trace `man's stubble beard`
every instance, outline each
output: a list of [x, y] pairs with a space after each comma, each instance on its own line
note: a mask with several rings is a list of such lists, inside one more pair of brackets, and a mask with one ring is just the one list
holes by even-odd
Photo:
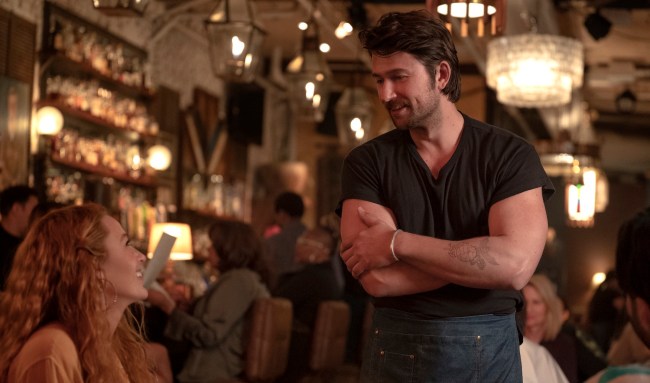
[[407, 107], [411, 110], [412, 114], [403, 124], [397, 124], [394, 118], [391, 115], [391, 119], [395, 127], [400, 130], [411, 130], [421, 128], [426, 128], [431, 121], [436, 121], [439, 119], [440, 99], [441, 95], [436, 93], [433, 89], [429, 90], [432, 92], [431, 99], [431, 103], [425, 105], [427, 109], [423, 111], [417, 116], [410, 101]]

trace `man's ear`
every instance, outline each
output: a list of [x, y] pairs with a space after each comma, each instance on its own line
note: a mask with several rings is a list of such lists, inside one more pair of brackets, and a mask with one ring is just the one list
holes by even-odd
[[7, 216], [15, 216], [18, 214], [20, 214], [19, 209], [24, 209], [24, 205], [19, 202], [15, 202], [11, 207], [9, 212], [8, 212]]
[[440, 90], [444, 89], [449, 82], [451, 75], [451, 68], [448, 62], [444, 61], [441, 61], [436, 72], [436, 76], [438, 77], [438, 84], [439, 90]]

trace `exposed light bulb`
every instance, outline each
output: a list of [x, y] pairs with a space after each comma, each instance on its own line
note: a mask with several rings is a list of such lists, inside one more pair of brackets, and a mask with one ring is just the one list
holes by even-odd
[[313, 97], [312, 104], [314, 108], [318, 108], [320, 105], [321, 99], [321, 95], [319, 94], [315, 94]]
[[602, 272], [598, 272], [594, 274], [592, 278], [592, 285], [597, 286], [604, 282], [606, 278], [606, 274]]
[[345, 21], [341, 21], [335, 30], [335, 35], [338, 39], [342, 39], [348, 36], [353, 32], [353, 28], [351, 24]]
[[357, 132], [362, 127], [362, 123], [360, 119], [361, 118], [355, 117], [350, 121], [350, 129], [355, 132]]
[[170, 167], [171, 161], [171, 152], [166, 146], [162, 145], [154, 145], [147, 150], [147, 161], [150, 167], [156, 170], [165, 170]]
[[225, 15], [223, 11], [217, 11], [210, 15], [210, 21], [215, 22], [220, 22], [225, 19]]
[[240, 38], [236, 35], [232, 37], [232, 53], [234, 57], [238, 57], [242, 54], [244, 50], [246, 45]]
[[42, 135], [55, 135], [60, 132], [64, 124], [64, 119], [62, 114], [56, 107], [46, 106], [39, 109], [36, 115], [37, 125], [37, 132]]
[[310, 100], [314, 97], [315, 90], [315, 86], [313, 82], [307, 82], [305, 86], [305, 97]]

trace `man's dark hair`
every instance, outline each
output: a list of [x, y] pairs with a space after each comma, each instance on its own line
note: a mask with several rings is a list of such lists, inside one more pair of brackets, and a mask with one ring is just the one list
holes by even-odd
[[30, 226], [37, 220], [41, 218], [48, 213], [53, 210], [65, 207], [66, 205], [62, 203], [51, 201], [46, 201], [44, 202], [39, 202], [34, 208], [31, 213], [29, 218], [29, 222]]
[[304, 213], [304, 204], [301, 196], [295, 193], [291, 192], [284, 192], [278, 196], [275, 200], [275, 211], [277, 212], [282, 211], [286, 213], [291, 217], [298, 218], [302, 217]]
[[29, 187], [25, 185], [14, 185], [16, 186], [11, 186], [3, 190], [0, 194], [0, 214], [5, 217], [11, 210], [12, 206], [16, 203], [24, 204], [31, 196], [38, 198], [38, 192], [33, 188]]
[[460, 96], [460, 84], [459, 63], [455, 46], [450, 33], [441, 20], [435, 18], [428, 12], [424, 10], [403, 13], [391, 12], [382, 16], [376, 26], [367, 28], [359, 33], [359, 38], [363, 47], [372, 55], [387, 56], [399, 52], [405, 52], [412, 55], [425, 66], [433, 84], [436, 73], [436, 66], [442, 61], [449, 62], [451, 73], [449, 81], [442, 92], [446, 95], [451, 102], [457, 102]]
[[646, 208], [630, 220], [624, 223], [619, 230], [617, 247], [616, 252], [616, 270], [620, 287], [625, 293], [635, 297], [639, 297], [650, 304], [650, 208]]

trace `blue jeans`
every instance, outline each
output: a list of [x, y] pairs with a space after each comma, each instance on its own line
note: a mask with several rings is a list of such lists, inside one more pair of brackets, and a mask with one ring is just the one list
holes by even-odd
[[372, 332], [364, 353], [361, 377], [362, 383], [424, 383], [434, 382], [449, 383], [490, 383], [494, 382], [521, 383], [522, 377], [518, 335], [514, 315], [486, 315], [429, 320], [415, 319], [408, 313], [392, 309], [378, 308], [374, 312]]

